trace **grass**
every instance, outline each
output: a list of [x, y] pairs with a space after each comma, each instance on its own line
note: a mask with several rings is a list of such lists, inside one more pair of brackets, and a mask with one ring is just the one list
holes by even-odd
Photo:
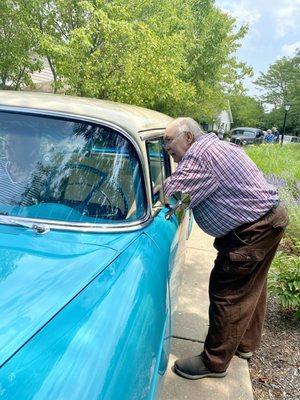
[[300, 236], [300, 145], [296, 144], [288, 144], [283, 146], [277, 145], [266, 145], [245, 147], [246, 152], [264, 174], [268, 182], [277, 188], [281, 199], [283, 200], [288, 210], [290, 221], [286, 233], [290, 236], [293, 241], [298, 240]]
[[282, 146], [278, 144], [274, 145], [266, 144], [259, 146], [244, 147], [246, 152], [259, 168], [263, 171], [265, 175], [274, 175], [289, 181], [300, 181], [300, 144], [286, 144]]
[[300, 244], [300, 145], [296, 144], [291, 144], [282, 146], [278, 145], [264, 145], [245, 148], [246, 152], [264, 174], [268, 182], [278, 189], [280, 197], [284, 202], [288, 211], [290, 222], [286, 230], [284, 239], [281, 245], [282, 251], [277, 254], [271, 266], [269, 284], [269, 290], [277, 295], [278, 300], [282, 310], [286, 313], [292, 313], [295, 317], [300, 319], [300, 297], [299, 293], [300, 285], [300, 260], [299, 256]]

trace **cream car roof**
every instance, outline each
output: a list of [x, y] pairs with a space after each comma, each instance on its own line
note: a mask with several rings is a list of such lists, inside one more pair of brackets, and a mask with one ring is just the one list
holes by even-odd
[[101, 121], [105, 121], [120, 127], [134, 137], [137, 141], [148, 136], [155, 136], [155, 130], [164, 129], [168, 123], [173, 119], [165, 114], [137, 106], [124, 104], [103, 100], [45, 93], [32, 92], [0, 91], [0, 110], [5, 108], [28, 109], [32, 109], [43, 112], [58, 113], [76, 117], [84, 117]]

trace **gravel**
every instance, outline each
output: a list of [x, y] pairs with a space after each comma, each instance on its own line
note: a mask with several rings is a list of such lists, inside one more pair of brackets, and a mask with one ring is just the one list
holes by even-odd
[[280, 312], [279, 307], [274, 296], [270, 296], [268, 300], [267, 311], [264, 329], [261, 346], [255, 353], [249, 363], [249, 367], [255, 400], [300, 400], [300, 321], [295, 321], [291, 317], [283, 316]]

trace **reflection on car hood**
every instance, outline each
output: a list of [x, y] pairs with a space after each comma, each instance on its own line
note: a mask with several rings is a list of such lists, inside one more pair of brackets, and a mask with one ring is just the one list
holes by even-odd
[[112, 262], [137, 234], [117, 235], [86, 235], [87, 243], [82, 242], [84, 234], [68, 234], [52, 232], [42, 236], [26, 229], [7, 226], [0, 226], [0, 346], [0, 366], [28, 341], [37, 332]]

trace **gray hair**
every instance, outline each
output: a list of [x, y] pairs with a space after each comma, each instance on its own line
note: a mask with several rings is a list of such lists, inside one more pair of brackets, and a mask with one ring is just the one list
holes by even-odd
[[181, 117], [174, 120], [174, 124], [178, 130], [178, 134], [185, 133], [183, 132], [188, 132], [192, 133], [195, 139], [204, 134], [205, 133], [201, 128], [197, 122], [193, 119], [189, 117]]

